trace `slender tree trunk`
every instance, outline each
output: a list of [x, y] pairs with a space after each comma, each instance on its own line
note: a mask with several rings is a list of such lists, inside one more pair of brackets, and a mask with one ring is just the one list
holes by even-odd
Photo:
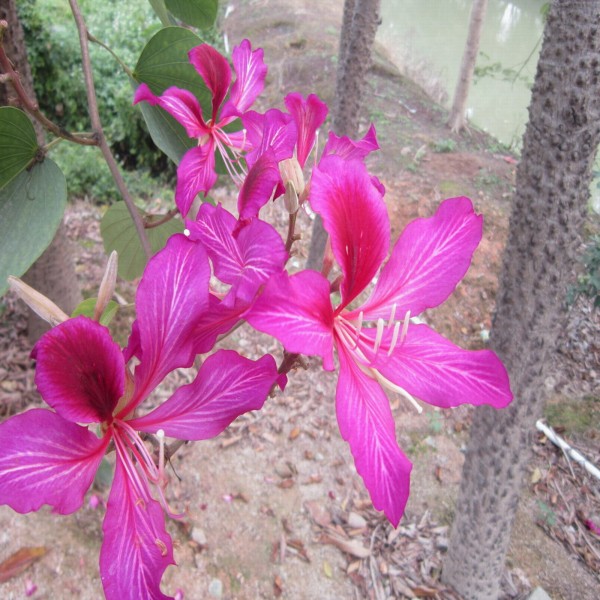
[[[379, 22], [380, 0], [345, 0], [343, 19], [338, 56], [338, 67], [335, 96], [332, 113], [333, 129], [336, 134], [342, 136], [357, 137], [362, 99], [367, 74], [370, 68], [372, 48]], [[310, 247], [306, 267], [311, 269], [320, 270], [327, 238], [320, 216], [317, 215], [312, 230]]]
[[466, 126], [466, 114], [468, 94], [471, 85], [480, 44], [480, 40], [487, 6], [487, 0], [473, 0], [472, 6], [467, 40], [462, 60], [459, 76], [456, 87], [448, 125], [453, 132], [458, 132]]
[[[50, 298], [66, 312], [70, 313], [82, 299], [75, 273], [75, 262], [64, 224], [61, 224], [52, 242], [23, 278], [33, 287]], [[3, 40], [4, 47], [15, 68], [28, 95], [35, 100], [35, 94], [26, 49], [23, 32], [16, 10], [15, 0], [0, 0], [0, 18], [7, 21], [8, 27]], [[31, 342], [35, 341], [50, 327], [30, 310], [28, 331]], [[0, 84], [0, 105], [11, 105], [18, 106], [18, 100], [10, 85]], [[45, 137], [44, 132], [39, 123], [33, 121], [39, 144], [43, 145]]]
[[517, 173], [516, 189], [492, 335], [492, 345], [508, 367], [515, 399], [509, 408], [497, 412], [489, 408], [478, 409], [473, 422], [447, 558], [443, 570], [443, 579], [467, 599], [497, 599], [525, 467], [530, 457], [536, 419], [541, 416], [546, 395], [544, 381], [550, 373], [551, 363], [566, 316], [566, 294], [576, 266], [581, 231], [586, 215], [593, 161], [600, 139], [600, 0], [554, 0], [549, 13], [530, 108], [521, 161]]

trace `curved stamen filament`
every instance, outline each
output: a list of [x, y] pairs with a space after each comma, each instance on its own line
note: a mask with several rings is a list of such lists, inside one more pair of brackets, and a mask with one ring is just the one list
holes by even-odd
[[372, 376], [384, 387], [398, 393], [410, 402], [420, 415], [422, 413], [423, 409], [412, 395], [403, 388], [385, 378], [377, 369], [360, 366], [363, 370], [368, 369], [367, 374], [372, 373]]
[[379, 318], [377, 321], [377, 328], [376, 335], [373, 348], [374, 353], [377, 354], [383, 337], [385, 323], [383, 319]]
[[397, 307], [397, 303], [394, 303], [392, 307], [392, 309], [388, 323], [388, 329], [391, 328], [392, 324], [394, 324], [395, 320], [396, 311]]

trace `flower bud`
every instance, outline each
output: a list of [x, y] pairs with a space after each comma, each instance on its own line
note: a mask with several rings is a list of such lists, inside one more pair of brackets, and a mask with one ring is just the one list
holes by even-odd
[[284, 204], [289, 214], [295, 214], [299, 208], [299, 204], [298, 195], [296, 191], [295, 187], [292, 181], [287, 181], [285, 185]]
[[106, 308], [114, 293], [116, 282], [118, 263], [118, 256], [116, 251], [114, 251], [110, 254], [103, 278], [99, 288], [98, 296], [94, 312], [94, 320], [98, 321]]
[[293, 157], [279, 162], [279, 169], [283, 182], [287, 190], [287, 183], [290, 182], [293, 184], [297, 196], [301, 196], [305, 187], [305, 182], [302, 169], [296, 157]]
[[69, 316], [65, 313], [49, 299], [28, 285], [18, 278], [9, 275], [8, 280], [9, 286], [16, 294], [23, 301], [41, 318], [49, 323], [53, 327], [69, 319]]

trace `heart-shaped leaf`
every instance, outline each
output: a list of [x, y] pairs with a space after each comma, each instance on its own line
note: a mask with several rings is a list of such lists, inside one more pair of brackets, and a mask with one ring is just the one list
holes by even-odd
[[[134, 225], [128, 210], [124, 202], [117, 202], [109, 207], [101, 222], [101, 233], [107, 255], [115, 249], [119, 255], [118, 272], [121, 277], [127, 280], [132, 280], [142, 275], [147, 261]], [[184, 228], [183, 223], [177, 219], [172, 219], [161, 225], [146, 230], [153, 254], [162, 249], [172, 234], [182, 232]]]
[[172, 14], [185, 23], [199, 28], [204, 29], [211, 27], [216, 20], [218, 8], [218, 0], [165, 0], [166, 7]]
[[32, 123], [24, 112], [14, 107], [0, 107], [0, 189], [4, 188], [10, 181], [26, 168], [35, 156], [38, 150], [37, 138]]
[[24, 170], [0, 191], [0, 296], [7, 290], [7, 279], [8, 275], [21, 276], [42, 253], [51, 242], [63, 216], [67, 198], [67, 189], [64, 174], [52, 160], [46, 158], [43, 162], [37, 163], [29, 170]]

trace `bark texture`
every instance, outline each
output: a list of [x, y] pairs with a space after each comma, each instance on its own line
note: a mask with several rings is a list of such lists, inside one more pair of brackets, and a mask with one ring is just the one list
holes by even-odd
[[499, 411], [486, 407], [478, 410], [473, 421], [447, 559], [441, 577], [467, 599], [497, 599], [525, 467], [530, 457], [536, 419], [541, 417], [546, 394], [544, 382], [551, 372], [551, 359], [566, 319], [566, 294], [575, 270], [582, 226], [585, 220], [594, 158], [600, 139], [600, 0], [554, 0], [548, 16], [531, 102], [521, 161], [518, 168], [516, 188], [492, 334], [492, 346], [507, 366], [515, 399], [508, 409]]
[[[358, 137], [360, 113], [367, 73], [371, 66], [371, 54], [376, 32], [379, 24], [380, 0], [345, 0], [342, 26], [338, 56], [338, 66], [335, 95], [332, 111], [333, 130], [338, 136]], [[328, 234], [324, 230], [321, 218], [317, 215], [313, 225], [310, 247], [306, 267], [311, 269], [320, 270]]]
[[[51, 244], [23, 277], [27, 283], [51, 299], [61, 308], [69, 314], [82, 299], [75, 272], [75, 262], [64, 224], [61, 224]], [[22, 84], [30, 98], [36, 99], [29, 65], [22, 27], [18, 17], [14, 0], [0, 0], [0, 18], [8, 21], [8, 29], [4, 35], [3, 44], [7, 53], [20, 77]], [[34, 342], [50, 327], [30, 310], [29, 315], [28, 332], [30, 341]], [[10, 85], [0, 85], [0, 105], [8, 105], [19, 106], [18, 98]], [[45, 136], [43, 130], [37, 121], [33, 121], [39, 144], [43, 145]]]
[[452, 104], [448, 125], [453, 132], [458, 132], [466, 126], [466, 113], [468, 96], [472, 81], [478, 53], [487, 4], [487, 0], [473, 0], [470, 18], [467, 40]]

